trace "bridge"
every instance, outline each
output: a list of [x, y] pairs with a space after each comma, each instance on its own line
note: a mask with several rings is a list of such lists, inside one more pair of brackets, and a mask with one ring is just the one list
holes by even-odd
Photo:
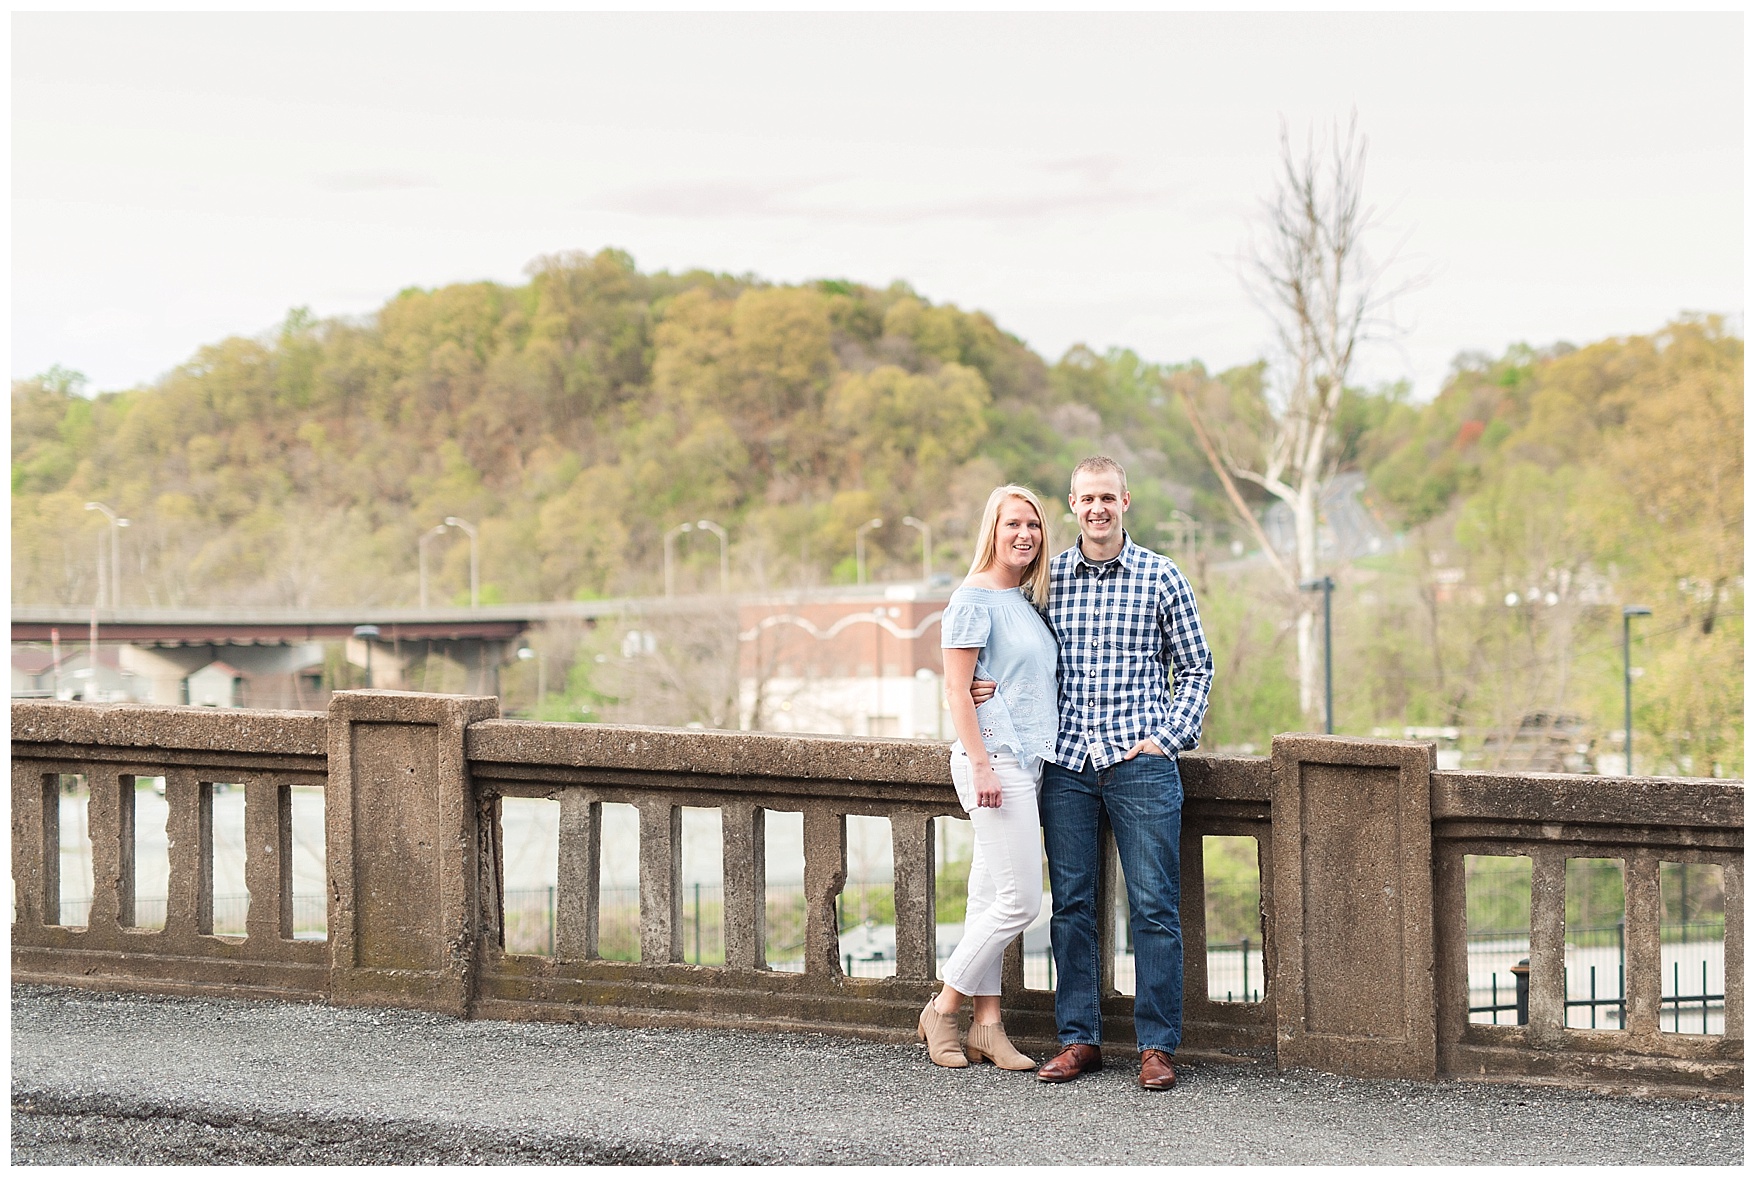
[[[845, 617], [870, 623], [872, 606], [896, 600], [943, 599], [949, 590], [938, 584], [903, 582], [881, 585], [831, 586], [735, 595], [690, 595], [492, 605], [464, 609], [355, 606], [345, 608], [237, 607], [93, 609], [58, 605], [18, 605], [11, 612], [13, 647], [36, 646], [39, 652], [22, 682], [15, 655], [14, 697], [76, 697], [86, 701], [218, 704], [222, 706], [293, 707], [321, 706], [333, 687], [356, 685], [396, 689], [412, 689], [411, 668], [436, 655], [463, 668], [465, 694], [500, 695], [500, 669], [517, 653], [534, 627], [567, 621], [593, 626], [606, 619], [652, 619], [730, 609], [754, 626], [797, 611], [830, 627]], [[218, 697], [193, 698], [189, 677], [217, 662], [228, 676]], [[346, 662], [362, 672], [353, 683], [324, 681], [325, 647], [339, 643]], [[130, 676], [137, 685], [131, 690], [103, 689], [97, 678]], [[229, 675], [249, 680], [250, 690], [232, 691]]]
[[[345, 690], [321, 714], [19, 701], [11, 709], [15, 983], [214, 1000], [294, 1000], [341, 1010], [391, 1009], [452, 1019], [619, 1027], [630, 1032], [818, 1034], [876, 1044], [905, 1045], [935, 977], [934, 821], [960, 818], [941, 742], [500, 720], [494, 698]], [[1184, 756], [1183, 909], [1187, 962], [1185, 1064], [1252, 1076], [1314, 1072], [1373, 1082], [1517, 1083], [1628, 1094], [1740, 1099], [1743, 1079], [1742, 782], [1654, 778], [1585, 778], [1434, 770], [1434, 747], [1416, 742], [1283, 734], [1268, 757]], [[1486, 855], [1530, 860], [1528, 988], [1517, 1020], [1492, 1025], [1472, 1015], [1466, 946], [1467, 858]], [[1725, 926], [1722, 1025], [1710, 1034], [1670, 1022], [1659, 864], [1708, 864], [1722, 872]], [[1576, 1025], [1565, 921], [1569, 861], [1617, 858], [1625, 874], [1625, 1023], [1612, 1030]], [[1206, 979], [1204, 837], [1252, 838], [1258, 853], [1267, 986], [1259, 1002], [1213, 1000]], [[848, 976], [840, 949], [837, 904], [847, 880], [848, 816], [887, 820], [894, 858], [895, 975]], [[512, 945], [504, 902], [502, 808], [512, 798], [556, 805], [560, 832], [555, 940], [547, 954]], [[685, 964], [680, 824], [683, 807], [717, 809], [723, 826], [723, 963]], [[803, 971], [775, 969], [764, 884], [768, 813], [800, 813], [804, 836]], [[600, 900], [603, 806], [628, 804], [639, 814], [637, 960], [611, 960]], [[295, 936], [290, 892], [291, 790], [314, 787], [324, 795], [327, 916], [321, 940]], [[169, 808], [169, 900], [162, 928], [137, 918], [134, 779], [162, 776]], [[243, 927], [216, 934], [213, 906], [213, 793], [222, 782], [243, 790], [249, 907]], [[71, 778], [87, 787], [94, 900], [79, 924], [60, 900], [61, 789]], [[1028, 983], [1016, 947], [1005, 965], [1004, 1016], [1020, 1046], [1040, 1053], [1053, 1043], [1052, 991]], [[1116, 929], [1104, 921], [1104, 1040], [1124, 1058], [1131, 1044], [1131, 998], [1118, 987]], [[1113, 906], [1120, 884], [1108, 841], [1102, 893]]]

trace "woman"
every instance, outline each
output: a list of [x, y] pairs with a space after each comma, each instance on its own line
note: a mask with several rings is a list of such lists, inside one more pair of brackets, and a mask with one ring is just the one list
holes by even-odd
[[[1036, 495], [1021, 486], [1002, 486], [991, 493], [983, 513], [971, 572], [946, 605], [941, 622], [946, 691], [957, 740], [951, 751], [951, 774], [975, 835], [964, 936], [943, 968], [944, 987], [922, 1012], [917, 1029], [934, 1063], [952, 1068], [988, 1058], [1004, 1069], [1024, 1070], [1036, 1065], [1008, 1041], [1000, 1017], [1001, 960], [1007, 947], [1038, 915], [1042, 890], [1042, 864], [1037, 796], [1043, 762], [1052, 750], [1057, 724], [1057, 643], [1043, 614], [1049, 587], [1045, 513]], [[974, 1000], [966, 1055], [958, 1040], [958, 1015], [965, 996]], [[993, 697], [977, 709], [969, 694], [975, 676], [998, 683]]]

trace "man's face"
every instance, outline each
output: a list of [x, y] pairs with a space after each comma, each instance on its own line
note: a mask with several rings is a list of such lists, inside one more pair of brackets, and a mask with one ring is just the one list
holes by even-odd
[[1108, 547], [1120, 541], [1124, 516], [1130, 502], [1130, 497], [1118, 475], [1109, 471], [1084, 471], [1075, 476], [1068, 499], [1085, 540], [1098, 547]]

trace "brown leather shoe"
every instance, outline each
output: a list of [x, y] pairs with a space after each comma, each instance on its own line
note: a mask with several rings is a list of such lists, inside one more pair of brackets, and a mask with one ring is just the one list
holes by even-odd
[[1147, 1090], [1167, 1090], [1175, 1086], [1176, 1078], [1172, 1056], [1162, 1050], [1148, 1049], [1141, 1053], [1141, 1068], [1138, 1085]]
[[1072, 1080], [1082, 1074], [1102, 1070], [1103, 1065], [1099, 1048], [1093, 1045], [1078, 1043], [1067, 1046], [1037, 1070], [1036, 1077], [1043, 1082], [1064, 1082]]

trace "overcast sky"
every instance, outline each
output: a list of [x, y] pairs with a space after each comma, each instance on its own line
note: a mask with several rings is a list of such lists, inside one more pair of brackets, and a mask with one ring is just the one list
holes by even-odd
[[706, 268], [789, 282], [836, 276], [882, 286], [901, 278], [931, 300], [985, 311], [1051, 361], [1075, 342], [1222, 368], [1264, 355], [1270, 329], [1240, 284], [1238, 259], [1273, 173], [1282, 117], [1298, 138], [1355, 110], [1370, 144], [1366, 189], [1387, 223], [1376, 246], [1426, 282], [1396, 305], [1403, 333], [1366, 355], [1367, 379], [1411, 379], [1418, 397], [1433, 395], [1456, 353], [1653, 331], [1684, 310], [1743, 315], [1743, 16], [1731, 12], [1688, 15], [712, 14], [12, 15], [12, 376], [64, 364], [106, 390], [152, 381], [209, 341], [267, 330], [297, 305], [324, 316], [369, 313], [400, 288], [485, 279], [515, 283], [538, 254], [619, 246], [644, 270]]

